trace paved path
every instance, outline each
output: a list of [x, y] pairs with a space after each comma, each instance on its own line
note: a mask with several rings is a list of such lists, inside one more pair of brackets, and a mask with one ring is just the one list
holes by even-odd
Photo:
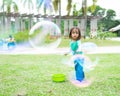
[[120, 46], [116, 46], [112, 47], [114, 46], [111, 46], [107, 47], [99, 47], [95, 50], [87, 53], [90, 54], [97, 54], [110, 53], [119, 53], [120, 55]]
[[[38, 49], [26, 47], [21, 46], [20, 48], [20, 46], [16, 48], [15, 49], [10, 51], [6, 49], [4, 50], [0, 50], [0, 54], [63, 54], [67, 52], [68, 52], [69, 48], [59, 48], [52, 50], [54, 49], [50, 49], [48, 48], [47, 50], [43, 49]], [[97, 54], [112, 53], [116, 53], [120, 54], [120, 46], [109, 46], [105, 47], [98, 47], [95, 49], [88, 51], [87, 54]], [[116, 38], [112, 38], [111, 40], [120, 41], [120, 37]]]
[[[10, 50], [4, 50], [0, 51], [0, 54], [62, 54], [66, 53], [69, 49], [70, 48], [59, 48], [52, 50], [54, 49], [46, 49], [48, 50], [44, 49], [40, 49], [30, 48], [26, 48], [22, 47], [24, 48], [20, 47], [22, 48], [17, 48], [13, 50], [9, 51]], [[86, 53], [89, 54], [96, 54], [111, 53], [119, 53], [120, 55], [120, 46], [113, 46], [115, 47], [109, 46], [111, 47], [98, 47], [94, 50], [91, 50]]]

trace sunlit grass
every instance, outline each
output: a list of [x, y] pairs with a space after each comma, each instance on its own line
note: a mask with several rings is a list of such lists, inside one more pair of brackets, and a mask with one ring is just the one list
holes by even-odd
[[75, 69], [73, 67], [69, 67], [61, 62], [65, 57], [61, 55], [0, 55], [0, 96], [17, 96], [20, 94], [22, 94], [26, 96], [119, 96], [120, 92], [120, 60], [119, 58], [120, 54], [99, 54], [94, 55], [87, 55], [92, 59], [90, 60], [95, 60], [96, 56], [99, 60], [99, 61], [95, 69], [87, 73], [86, 74], [86, 78], [94, 78], [94, 80], [90, 86], [85, 88], [80, 88], [76, 87], [70, 83], [68, 77], [65, 82], [60, 83], [56, 83], [52, 81], [52, 75], [58, 73], [62, 73], [66, 75], [66, 77], [67, 77], [69, 73]]
[[[96, 44], [98, 46], [120, 46], [120, 41], [118, 41], [106, 40], [92, 39], [81, 39], [82, 44], [83, 43], [88, 42], [92, 42]], [[59, 47], [69, 47], [69, 45], [70, 39], [68, 38], [64, 38], [63, 36], [62, 41], [63, 42], [61, 42]]]

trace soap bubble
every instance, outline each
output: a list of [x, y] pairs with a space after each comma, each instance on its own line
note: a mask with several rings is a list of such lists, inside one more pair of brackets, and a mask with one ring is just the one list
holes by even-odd
[[96, 60], [91, 60], [88, 56], [82, 55], [77, 54], [79, 55], [74, 55], [70, 57], [68, 56], [64, 57], [62, 61], [62, 63], [70, 67], [74, 67], [75, 66], [74, 61], [78, 59], [81, 60], [79, 62], [82, 67], [83, 65], [83, 70], [86, 72], [91, 72], [89, 71], [94, 70], [95, 67], [98, 63], [99, 59], [97, 58], [94, 59]]
[[[86, 87], [90, 85], [92, 81], [93, 77], [90, 78], [86, 77], [86, 73], [91, 71], [94, 70], [94, 69], [96, 65], [97, 63], [98, 65], [98, 58], [95, 58], [97, 59], [93, 62], [89, 57], [81, 55], [76, 55], [72, 56], [72, 57], [71, 61], [74, 63], [72, 63], [74, 66], [74, 70], [72, 71], [68, 74], [68, 78], [73, 85], [80, 87]], [[76, 60], [80, 60], [78, 61], [81, 66], [83, 66], [83, 69], [85, 73], [85, 79], [81, 82], [77, 80], [76, 75], [75, 66], [74, 61]]]
[[97, 49], [97, 45], [95, 43], [89, 42], [84, 42], [86, 43], [82, 43], [81, 47], [84, 52], [96, 51], [95, 50]]
[[58, 26], [54, 23], [50, 21], [41, 21], [37, 23], [31, 28], [31, 29], [29, 33], [29, 41], [32, 46], [32, 47], [37, 48], [50, 49], [57, 48], [59, 45], [61, 41], [61, 32]]

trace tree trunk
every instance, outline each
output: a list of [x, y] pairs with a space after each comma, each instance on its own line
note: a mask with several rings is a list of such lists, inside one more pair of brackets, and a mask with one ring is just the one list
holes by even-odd
[[83, 15], [85, 19], [84, 18], [85, 22], [85, 23], [84, 27], [85, 25], [84, 34], [85, 35], [84, 38], [86, 37], [86, 33], [87, 23], [87, 0], [83, 0], [82, 3], [82, 7]]
[[59, 0], [59, 25], [58, 25], [60, 29], [61, 27], [61, 0]]

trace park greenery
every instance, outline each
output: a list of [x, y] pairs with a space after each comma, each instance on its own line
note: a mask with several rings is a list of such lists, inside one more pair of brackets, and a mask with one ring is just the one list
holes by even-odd
[[[97, 0], [93, 0], [93, 4], [90, 6], [85, 5], [85, 3], [86, 5], [87, 0], [83, 0], [83, 4], [79, 10], [76, 7], [77, 4], [72, 4], [72, 0], [68, 0], [68, 6], [67, 4], [66, 8], [68, 12], [67, 11], [67, 16], [96, 16], [100, 17], [100, 20], [98, 20], [98, 27], [97, 31], [102, 33], [99, 34], [101, 35], [105, 35], [110, 36], [105, 33], [109, 31], [109, 29], [116, 26], [120, 24], [120, 20], [117, 20], [115, 19], [116, 13], [114, 10], [110, 9], [106, 9], [101, 7], [102, 6], [96, 5]], [[46, 4], [49, 4], [47, 5], [52, 6], [50, 5], [52, 2], [54, 9], [55, 13], [59, 13], [60, 16], [62, 11], [61, 9], [61, 5], [60, 7], [62, 1], [60, 0], [47, 0], [50, 2], [46, 2], [43, 0], [36, 0], [36, 6], [34, 6], [37, 10], [42, 10], [42, 4], [44, 7], [44, 14], [42, 15], [50, 15], [48, 11], [50, 11], [50, 7], [49, 9]], [[12, 11], [12, 7], [14, 12], [15, 13], [19, 12], [19, 10], [21, 6], [19, 6], [17, 2], [14, 0], [3, 0], [3, 1], [0, 7], [1, 8], [1, 12], [11, 13]], [[26, 36], [27, 39], [27, 35], [25, 35], [29, 33], [24, 33], [24, 32], [28, 32], [30, 30], [28, 26], [29, 21], [26, 18], [25, 23], [25, 30], [21, 30], [23, 31], [21, 34], [19, 31], [14, 33], [17, 34], [16, 38], [18, 42], [19, 40], [20, 42], [20, 38], [22, 33], [24, 34], [22, 35], [24, 39], [22, 40], [24, 40]], [[29, 9], [30, 13], [33, 7], [33, 1], [34, 0], [21, 0], [19, 1], [22, 5], [23, 3], [23, 7]], [[90, 32], [90, 23], [89, 19], [87, 21], [86, 34], [87, 36], [91, 35], [89, 34]], [[62, 32], [63, 34], [64, 32], [64, 23], [65, 22], [61, 21], [61, 28], [60, 28]], [[120, 36], [120, 32], [119, 31], [115, 31], [117, 32], [113, 32], [117, 35], [116, 36]], [[76, 21], [74, 21], [74, 26], [77, 26]], [[85, 8], [83, 8], [84, 4], [85, 6]], [[17, 37], [19, 36], [20, 34], [20, 37]], [[112, 35], [114, 36], [116, 35]]]
[[[120, 32], [119, 30], [114, 32], [113, 33], [109, 31], [109, 29], [117, 25], [119, 25], [120, 21], [119, 20], [115, 20], [114, 18], [115, 14], [115, 11], [110, 9], [110, 10], [107, 11], [106, 16], [99, 20], [98, 21], [98, 26], [97, 37], [94, 37], [98, 39], [98, 38], [102, 40], [108, 38], [108, 37], [112, 38], [110, 37], [115, 37], [120, 36]], [[29, 30], [26, 24], [26, 30], [25, 30], [22, 32], [16, 32], [18, 33], [14, 34], [16, 39], [17, 42], [18, 40], [18, 42], [27, 40], [29, 36]], [[105, 9], [100, 8], [102, 7], [97, 6], [98, 10], [99, 11], [94, 11], [97, 12], [92, 15], [99, 16], [97, 15], [102, 16], [105, 14]], [[90, 34], [90, 23], [88, 19], [87, 24], [86, 36], [89, 36]], [[63, 35], [64, 32], [64, 23], [65, 22], [61, 21], [61, 31]], [[74, 26], [75, 26], [77, 25], [75, 21], [74, 22]], [[100, 14], [101, 10], [103, 10], [102, 13], [101, 12]]]
[[[120, 45], [120, 41], [115, 41], [108, 39], [104, 40], [98, 39], [81, 39], [82, 44], [83, 43], [87, 42], [91, 42], [95, 43], [98, 47], [101, 46], [119, 46]], [[69, 39], [63, 38], [62, 41], [58, 47], [62, 48], [67, 47], [69, 47], [69, 44], [70, 40]]]
[[[93, 61], [97, 58], [99, 59], [95, 69], [85, 73], [88, 80], [92, 78], [93, 80], [91, 85], [87, 87], [83, 88], [80, 88], [75, 86], [70, 83], [69, 78], [70, 73], [74, 70], [74, 68], [64, 64], [62, 60], [67, 57], [60, 55], [19, 55], [15, 54], [17, 55], [0, 55], [0, 96], [119, 96], [120, 92], [120, 82], [119, 77], [120, 79], [119, 70], [120, 68], [119, 61], [120, 63], [119, 54], [92, 54], [86, 55]], [[66, 77], [65, 82], [57, 83], [52, 81], [52, 75], [57, 73], [60, 73], [65, 74]]]
[[[0, 96], [119, 96], [120, 94], [120, 73], [119, 75], [120, 69], [120, 54], [115, 53], [117, 54], [84, 54], [87, 56], [94, 62], [97, 57], [98, 61], [94, 69], [85, 73], [86, 77], [87, 80], [92, 79], [93, 80], [90, 86], [84, 88], [80, 88], [75, 86], [70, 83], [69, 78], [70, 73], [73, 72], [74, 68], [65, 64], [61, 61], [65, 60], [65, 58], [69, 58], [69, 56], [67, 56], [56, 54], [47, 54], [27, 55], [11, 54], [12, 55], [5, 54], [7, 55], [0, 54]], [[96, 5], [97, 0], [93, 0], [93, 5], [89, 6], [86, 6], [85, 10], [83, 10], [84, 8], [77, 10], [76, 5], [71, 6], [72, 2], [72, 0], [68, 0], [68, 5], [66, 6], [68, 13], [67, 11], [67, 16], [73, 15], [74, 16], [85, 16], [83, 15], [92, 16], [98, 16], [102, 18], [98, 21], [98, 28], [97, 33], [98, 31], [97, 37], [93, 38], [89, 38], [90, 26], [90, 22], [91, 21], [87, 20], [87, 24], [86, 37], [81, 39], [82, 43], [87, 42], [92, 42], [96, 44], [98, 46], [118, 46], [120, 45], [120, 41], [114, 41], [110, 40], [110, 38], [120, 36], [120, 32], [119, 31], [113, 32], [109, 32], [109, 29], [119, 24], [120, 24], [120, 20], [117, 20], [114, 18], [116, 15], [115, 11], [111, 9], [106, 10], [105, 8], [102, 8], [98, 5]], [[17, 43], [26, 42], [28, 42], [30, 29], [28, 27], [28, 20], [26, 20], [26, 23], [25, 30], [18, 31], [11, 35], [15, 36], [14, 37]], [[2, 6], [0, 6], [3, 12], [11, 13], [11, 7], [14, 6], [14, 12], [18, 12], [20, 6], [13, 0], [2, 0]], [[52, 81], [52, 75], [57, 73], [61, 73], [65, 74], [66, 77], [65, 82], [57, 82], [57, 83]], [[62, 37], [61, 35], [62, 40], [59, 46], [58, 47], [60, 48], [69, 47], [69, 38], [62, 35]], [[31, 11], [33, 0], [20, 0], [24, 5], [28, 7], [29, 11]], [[61, 11], [59, 6], [61, 2], [60, 1], [62, 0], [52, 0], [54, 7], [55, 12]], [[40, 10], [42, 4], [44, 4], [45, 3], [39, 1], [45, 1], [43, 0], [36, 0], [38, 5], [36, 7], [37, 10]], [[65, 22], [61, 21], [61, 31], [63, 35], [64, 32], [64, 23]], [[48, 10], [45, 6], [44, 9], [44, 15], [47, 15]], [[49, 36], [48, 38], [47, 36], [46, 41], [46, 42], [50, 42]], [[76, 21], [74, 21], [74, 26], [77, 26]], [[54, 38], [50, 40], [54, 40], [58, 38]], [[73, 8], [73, 11], [70, 9]], [[38, 33], [36, 32], [35, 36]], [[87, 0], [82, 0], [85, 1]]]

